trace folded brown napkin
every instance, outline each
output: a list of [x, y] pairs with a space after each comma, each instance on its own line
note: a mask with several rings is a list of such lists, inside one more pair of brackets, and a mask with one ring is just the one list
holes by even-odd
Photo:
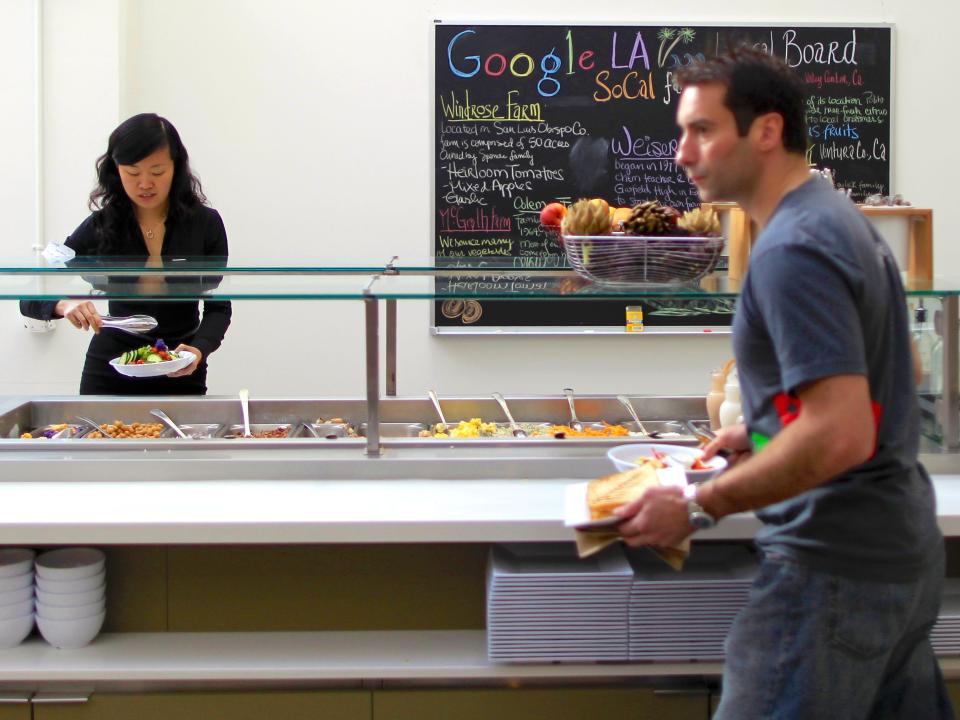
[[[619, 533], [607, 530], [601, 531], [575, 530], [575, 539], [579, 558], [586, 558], [598, 552], [604, 548], [622, 539]], [[690, 542], [689, 537], [677, 546], [669, 547], [647, 546], [651, 551], [675, 570], [680, 571], [690, 552]]]

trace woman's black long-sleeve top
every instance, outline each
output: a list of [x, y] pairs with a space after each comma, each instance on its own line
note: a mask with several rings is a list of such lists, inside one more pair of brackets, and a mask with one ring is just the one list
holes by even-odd
[[[128, 378], [117, 373], [107, 363], [124, 352], [145, 344], [144, 339], [111, 330], [103, 330], [91, 338], [80, 386], [80, 394], [110, 394], [133, 395], [156, 394], [204, 394], [206, 390], [206, 359], [222, 344], [233, 311], [229, 301], [204, 300], [202, 318], [198, 301], [109, 300], [109, 314], [116, 316], [146, 314], [156, 318], [159, 326], [150, 334], [151, 338], [163, 338], [172, 349], [181, 342], [196, 347], [203, 355], [203, 360], [193, 374], [184, 377]], [[223, 222], [217, 210], [203, 206], [175, 220], [168, 217], [161, 254], [163, 259], [214, 257], [225, 261], [228, 255], [227, 237]], [[100, 241], [96, 228], [98, 210], [84, 220], [65, 242], [79, 257], [97, 257]], [[142, 235], [137, 231], [124, 238], [115, 255], [147, 260], [148, 252]], [[55, 318], [56, 301], [20, 301], [22, 315], [46, 320]]]

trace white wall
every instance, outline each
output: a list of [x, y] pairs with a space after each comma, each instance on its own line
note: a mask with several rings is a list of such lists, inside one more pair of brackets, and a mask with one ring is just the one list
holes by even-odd
[[[430, 44], [432, 19], [510, 21], [563, 19], [572, 22], [887, 22], [895, 23], [894, 188], [916, 204], [935, 208], [936, 267], [948, 268], [959, 259], [951, 241], [959, 226], [949, 202], [956, 147], [931, 138], [951, 138], [957, 100], [935, 81], [952, 62], [950, 32], [960, 18], [960, 9], [930, 0], [848, 0], [845, 7], [819, 0], [775, 14], [767, 2], [736, 0], [726, 4], [689, 0], [675, 17], [640, 17], [615, 0], [528, 2], [519, 13], [514, 2], [391, 2], [316, 3], [311, 0], [164, 0], [44, 0], [45, 117], [45, 236], [63, 238], [85, 215], [84, 203], [93, 181], [92, 164], [119, 118], [147, 110], [167, 115], [180, 129], [211, 202], [224, 216], [234, 258], [310, 258], [332, 262], [426, 257], [430, 246]], [[428, 335], [428, 302], [400, 302], [399, 392], [415, 395], [432, 386], [442, 394], [553, 393], [570, 384], [583, 393], [706, 392], [709, 370], [731, 354], [727, 337], [561, 337], [439, 338]], [[246, 385], [254, 395], [357, 395], [363, 392], [362, 308], [355, 302], [247, 302], [235, 302], [234, 321], [223, 347], [211, 358], [210, 390], [227, 395]], [[0, 318], [0, 339], [22, 349], [21, 359], [6, 362], [0, 393], [76, 391], [85, 337], [65, 326], [48, 337], [28, 335], [5, 307]], [[28, 215], [14, 233], [0, 236], [0, 257], [29, 251], [31, 230]], [[3, 65], [20, 73], [29, 48], [16, 46]], [[0, 131], [29, 133], [29, 123], [0, 116]], [[12, 8], [34, 4], [19, 0], [0, 4], [0, 27], [16, 14]], [[29, 171], [30, 157], [15, 161]]]

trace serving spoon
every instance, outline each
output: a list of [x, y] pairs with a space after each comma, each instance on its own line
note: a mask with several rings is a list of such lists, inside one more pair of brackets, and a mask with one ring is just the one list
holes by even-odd
[[432, 389], [427, 391], [427, 393], [434, 406], [439, 417], [444, 427], [450, 427], [446, 421], [441, 408], [437, 394]]
[[184, 439], [192, 439], [188, 435], [184, 433], [180, 427], [172, 421], [173, 420], [160, 409], [152, 409], [148, 412], [162, 421], [180, 437]]
[[249, 390], [245, 388], [239, 391], [239, 397], [241, 405], [241, 409], [243, 418], [244, 432], [244, 437], [247, 438], [252, 437], [249, 420]]
[[655, 435], [651, 435], [644, 427], [630, 401], [625, 395], [618, 395], [617, 399], [628, 411], [637, 425], [642, 434], [649, 437], [655, 437]]
[[499, 392], [493, 392], [492, 397], [497, 401], [507, 418], [511, 426], [512, 434], [516, 437], [524, 438], [528, 436], [527, 432], [522, 429], [515, 421], [509, 410], [504, 398]]
[[75, 417], [92, 430], [100, 433], [103, 438], [110, 439], [114, 439], [112, 436], [105, 432], [97, 422], [87, 417], [77, 415]]
[[571, 421], [569, 426], [575, 431], [579, 432], [583, 432], [583, 425], [577, 417], [574, 404], [573, 391], [571, 388], [564, 388], [563, 391], [567, 399], [570, 410]]

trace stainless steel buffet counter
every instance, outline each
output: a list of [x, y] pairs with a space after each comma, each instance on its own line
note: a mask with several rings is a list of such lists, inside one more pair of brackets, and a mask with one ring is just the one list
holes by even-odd
[[[70, 398], [6, 399], [0, 405], [0, 474], [5, 500], [0, 506], [0, 544], [80, 543], [473, 542], [571, 540], [574, 534], [563, 525], [563, 493], [565, 485], [612, 471], [605, 449], [623, 442], [643, 441], [636, 437], [602, 439], [506, 438], [457, 440], [407, 437], [385, 438], [382, 455], [369, 457], [361, 439], [288, 438], [284, 439], [19, 440], [20, 429], [69, 419], [76, 413], [134, 422], [158, 406], [180, 421], [236, 423], [240, 410], [234, 398], [165, 399]], [[928, 454], [922, 458], [935, 477], [941, 526], [947, 535], [960, 535], [960, 454]], [[348, 399], [254, 400], [253, 419], [290, 414], [307, 419], [336, 413], [355, 422], [364, 420], [362, 401]], [[697, 417], [704, 400], [700, 397], [638, 398], [634, 401], [642, 420], [687, 420]], [[380, 404], [385, 423], [431, 423], [432, 406], [418, 398], [387, 398]], [[564, 422], [569, 418], [565, 401], [558, 398], [518, 398], [510, 401], [517, 418]], [[499, 419], [492, 402], [484, 398], [452, 398], [442, 402], [448, 420], [477, 416]], [[582, 421], [623, 419], [614, 397], [585, 397], [576, 403]], [[746, 539], [758, 528], [752, 514], [727, 519], [698, 539]]]

